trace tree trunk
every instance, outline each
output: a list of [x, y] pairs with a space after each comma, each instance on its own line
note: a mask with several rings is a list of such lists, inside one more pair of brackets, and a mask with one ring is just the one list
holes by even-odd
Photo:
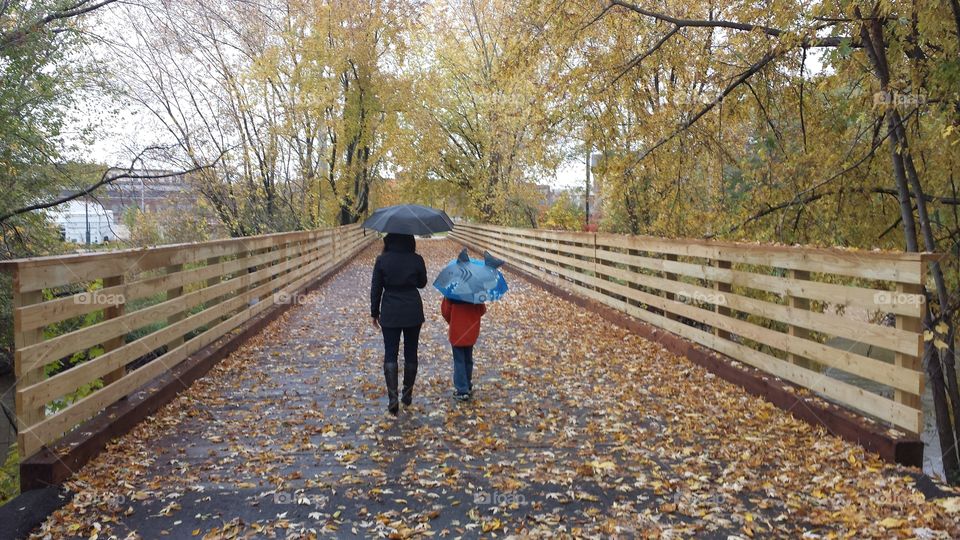
[[[910, 252], [919, 252], [916, 224], [910, 197], [911, 188], [916, 199], [925, 249], [935, 251], [935, 241], [932, 235], [921, 185], [910, 155], [907, 134], [898, 111], [891, 104], [885, 114], [890, 133], [889, 141], [894, 175], [900, 206], [906, 249]], [[956, 372], [945, 375], [939, 354], [931, 342], [927, 342], [924, 349], [924, 360], [933, 398], [937, 429], [944, 469], [947, 479], [954, 482], [960, 477], [960, 460], [956, 442], [954, 425], [951, 421], [947, 395], [948, 389], [945, 379], [956, 379]], [[883, 92], [890, 92], [890, 75], [882, 19], [876, 16], [864, 19], [857, 7], [855, 13], [861, 19], [860, 36]], [[947, 308], [943, 277], [938, 264], [932, 264], [941, 310]], [[935, 319], [929, 302], [923, 314], [923, 328], [930, 330]], [[955, 404], [957, 400], [951, 396]]]

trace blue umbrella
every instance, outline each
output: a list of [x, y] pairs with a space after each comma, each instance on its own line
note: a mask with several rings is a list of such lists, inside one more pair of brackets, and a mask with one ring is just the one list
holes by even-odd
[[470, 303], [479, 304], [500, 299], [508, 290], [508, 286], [504, 277], [498, 269], [504, 262], [484, 251], [484, 260], [470, 259], [466, 249], [463, 249], [457, 258], [447, 265], [438, 275], [433, 284], [447, 299]]

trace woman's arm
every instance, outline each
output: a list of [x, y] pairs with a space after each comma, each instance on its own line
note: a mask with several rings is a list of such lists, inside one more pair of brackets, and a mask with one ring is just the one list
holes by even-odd
[[380, 307], [384, 286], [380, 257], [378, 257], [375, 263], [372, 276], [370, 297], [371, 305], [371, 317], [375, 319], [379, 318], [380, 312]]
[[427, 273], [424, 260], [423, 260], [422, 256], [418, 255], [419, 265], [417, 279], [417, 287], [421, 289], [425, 287], [427, 283]]

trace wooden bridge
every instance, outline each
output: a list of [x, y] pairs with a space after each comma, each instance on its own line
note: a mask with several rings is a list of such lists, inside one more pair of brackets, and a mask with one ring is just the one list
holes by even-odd
[[[369, 325], [366, 306], [375, 236], [354, 226], [193, 244], [7, 262], [2, 267], [15, 273], [17, 406], [23, 488], [66, 483], [74, 497], [39, 528], [39, 535], [173, 537], [456, 536], [670, 536], [738, 537], [819, 535], [956, 537], [960, 531], [949, 509], [918, 492], [922, 392], [920, 315], [926, 262], [923, 255], [805, 248], [515, 229], [460, 223], [450, 238], [419, 241], [432, 277], [465, 244], [507, 259], [511, 294], [490, 308], [477, 351], [477, 399], [468, 405], [452, 402], [449, 353], [436, 290], [424, 291], [427, 313], [415, 405], [395, 420], [384, 416], [379, 335]], [[830, 338], [845, 338], [891, 352], [892, 363], [830, 345]]]

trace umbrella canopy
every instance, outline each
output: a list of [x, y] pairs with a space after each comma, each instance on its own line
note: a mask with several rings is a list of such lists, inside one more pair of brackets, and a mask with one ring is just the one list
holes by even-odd
[[385, 207], [376, 210], [363, 223], [362, 227], [386, 233], [417, 235], [424, 235], [452, 230], [454, 226], [453, 222], [444, 211], [419, 205], [408, 204]]
[[465, 248], [459, 255], [457, 259], [448, 264], [438, 275], [433, 284], [446, 298], [454, 300], [477, 304], [498, 300], [508, 291], [508, 286], [504, 277], [498, 269], [504, 262], [484, 251], [484, 260], [470, 259]]

